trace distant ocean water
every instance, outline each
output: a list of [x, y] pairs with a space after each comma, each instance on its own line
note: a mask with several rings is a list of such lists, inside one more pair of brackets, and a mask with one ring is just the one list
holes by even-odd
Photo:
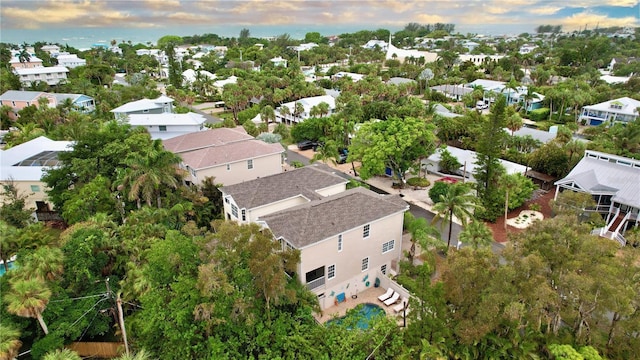
[[[253, 26], [249, 25], [223, 26], [166, 27], [156, 28], [56, 28], [29, 30], [1, 29], [0, 34], [0, 41], [6, 43], [21, 44], [25, 42], [30, 44], [40, 41], [50, 43], [66, 44], [79, 49], [88, 48], [95, 44], [108, 44], [115, 39], [118, 43], [130, 41], [134, 44], [149, 42], [154, 45], [160, 37], [166, 35], [190, 36], [210, 33], [225, 37], [237, 37], [243, 28], [249, 29], [252, 37], [270, 37], [287, 33], [294, 39], [304, 39], [305, 34], [309, 32], [318, 32], [323, 36], [337, 35], [356, 32], [362, 30], [374, 30], [382, 28], [395, 32], [402, 29], [381, 26], [372, 27], [361, 24], [348, 24], [335, 26], [321, 25], [292, 24], [281, 26]], [[512, 26], [498, 25], [483, 25], [471, 27], [462, 27], [456, 26], [456, 31], [464, 34], [469, 33], [475, 33], [491, 35], [506, 34], [516, 34], [534, 31], [534, 25], [521, 24]]]

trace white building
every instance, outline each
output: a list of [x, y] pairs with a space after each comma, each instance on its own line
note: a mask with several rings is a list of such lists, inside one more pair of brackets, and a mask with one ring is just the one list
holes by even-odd
[[[473, 151], [458, 148], [450, 146], [446, 146], [446, 150], [453, 156], [454, 156], [461, 165], [459, 169], [456, 170], [456, 175], [463, 176], [470, 181], [475, 181], [473, 175], [477, 170], [477, 153]], [[422, 161], [422, 165], [427, 169], [425, 170], [438, 173], [441, 171], [440, 162], [442, 149], [438, 149], [437, 151], [426, 159]], [[528, 168], [522, 165], [501, 159], [499, 163], [504, 167], [507, 174], [512, 174], [519, 173], [524, 175], [527, 169]]]
[[65, 67], [61, 66], [55, 66], [51, 67], [40, 67], [26, 68], [14, 69], [14, 71], [19, 77], [20, 81], [23, 86], [28, 87], [37, 82], [44, 82], [48, 85], [57, 85], [62, 81], [66, 81], [69, 70]]
[[114, 114], [116, 120], [125, 121], [130, 114], [150, 114], [173, 113], [173, 99], [164, 95], [162, 95], [155, 99], [143, 99], [127, 103], [110, 111]]
[[55, 141], [42, 136], [25, 143], [18, 145], [6, 150], [0, 150], [0, 181], [4, 184], [12, 183], [17, 189], [19, 194], [27, 196], [26, 201], [26, 207], [46, 212], [51, 210], [46, 192], [46, 184], [41, 181], [44, 172], [47, 168], [58, 166], [59, 162], [57, 156], [59, 152], [71, 150], [72, 142], [68, 141]]
[[[298, 123], [303, 121], [311, 116], [310, 114], [313, 107], [317, 106], [323, 102], [329, 105], [329, 113], [324, 116], [332, 114], [335, 109], [335, 98], [329, 95], [323, 95], [321, 96], [309, 97], [286, 103], [277, 108], [275, 112], [276, 116], [276, 122], [280, 122], [289, 124]], [[304, 110], [303, 112], [294, 116], [295, 113], [296, 103], [301, 104]], [[289, 109], [289, 114], [283, 113], [281, 109], [285, 107]]]
[[168, 139], [182, 135], [205, 130], [204, 124], [206, 120], [205, 116], [192, 112], [184, 114], [167, 113], [153, 114], [129, 114], [126, 122], [133, 126], [142, 126], [147, 130], [153, 139]]
[[60, 55], [57, 57], [58, 65], [66, 67], [70, 69], [81, 66], [86, 66], [86, 60], [84, 59], [78, 58], [77, 54], [70, 54], [66, 55]]
[[579, 121], [583, 121], [588, 125], [599, 125], [605, 122], [613, 123], [617, 122], [628, 123], [635, 121], [639, 116], [638, 110], [640, 107], [640, 101], [626, 97], [616, 99], [593, 105], [583, 106]]

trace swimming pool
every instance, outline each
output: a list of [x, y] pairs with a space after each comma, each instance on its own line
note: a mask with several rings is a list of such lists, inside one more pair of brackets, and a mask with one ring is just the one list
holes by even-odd
[[327, 325], [344, 325], [351, 329], [354, 326], [360, 329], [367, 329], [372, 319], [386, 314], [384, 309], [377, 305], [372, 303], [365, 303], [357, 306], [353, 309], [348, 311], [346, 316], [330, 320], [325, 323]]
[[[4, 263], [0, 263], [0, 276], [3, 276], [5, 274], [5, 270]], [[8, 268], [10, 269], [14, 268], [14, 263], [13, 261], [9, 261], [8, 264]]]

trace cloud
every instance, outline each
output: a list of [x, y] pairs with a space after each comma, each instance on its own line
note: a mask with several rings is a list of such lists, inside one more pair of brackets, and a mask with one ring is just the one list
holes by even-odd
[[585, 11], [556, 21], [556, 23], [562, 24], [565, 31], [577, 30], [586, 26], [592, 28], [596, 26], [603, 27], [609, 27], [618, 26], [622, 27], [631, 26], [638, 26], [638, 18], [632, 16], [621, 18], [612, 18], [605, 15]]
[[536, 7], [529, 10], [530, 13], [537, 15], [552, 15], [556, 13], [562, 9], [562, 7], [554, 6], [543, 6], [539, 7]]

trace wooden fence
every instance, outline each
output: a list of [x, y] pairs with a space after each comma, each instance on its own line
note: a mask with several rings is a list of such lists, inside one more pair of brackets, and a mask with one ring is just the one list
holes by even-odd
[[124, 350], [124, 343], [118, 342], [74, 342], [66, 347], [76, 352], [82, 357], [111, 358], [118, 357]]

